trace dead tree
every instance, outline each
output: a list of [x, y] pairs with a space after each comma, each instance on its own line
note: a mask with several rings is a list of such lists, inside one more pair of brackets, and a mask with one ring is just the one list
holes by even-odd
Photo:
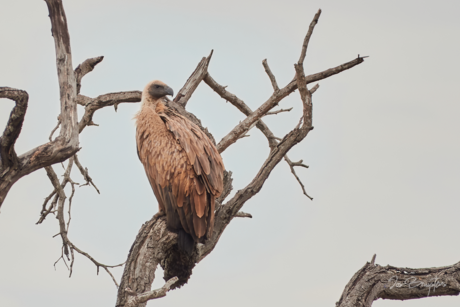
[[[231, 171], [225, 173], [224, 190], [216, 205], [214, 234], [203, 244], [198, 244], [195, 252], [190, 257], [177, 250], [176, 234], [167, 230], [164, 217], [154, 217], [142, 226], [129, 252], [120, 287], [110, 271], [111, 266], [103, 264], [73, 244], [67, 236], [70, 220], [70, 211], [76, 183], [70, 178], [74, 163], [85, 179], [87, 185], [91, 185], [99, 192], [85, 168], [81, 164], [77, 156], [79, 149], [79, 134], [88, 126], [95, 125], [92, 120], [93, 114], [99, 109], [110, 106], [117, 108], [118, 104], [140, 102], [141, 91], [111, 93], [92, 98], [81, 95], [80, 91], [83, 77], [102, 61], [103, 57], [90, 58], [73, 70], [69, 35], [62, 0], [45, 0], [49, 11], [55, 44], [57, 69], [59, 81], [61, 110], [56, 128], [52, 131], [48, 142], [19, 156], [15, 152], [14, 145], [20, 134], [29, 98], [26, 91], [0, 86], [0, 98], [7, 98], [16, 102], [0, 141], [0, 208], [12, 185], [21, 178], [41, 168], [45, 168], [54, 189], [45, 200], [38, 223], [43, 222], [50, 213], [58, 217], [62, 247], [61, 259], [70, 261], [69, 269], [72, 273], [75, 252], [82, 254], [95, 264], [99, 270], [101, 266], [112, 278], [118, 289], [117, 306], [144, 306], [148, 300], [165, 296], [169, 290], [184, 285], [190, 277], [193, 267], [212, 252], [226, 228], [235, 217], [252, 217], [241, 210], [245, 203], [260, 191], [271, 172], [282, 159], [286, 161], [305, 195], [309, 197], [295, 171], [295, 167], [308, 167], [301, 162], [293, 162], [287, 155], [291, 148], [302, 141], [313, 128], [312, 115], [312, 95], [319, 88], [318, 84], [308, 89], [307, 85], [342, 72], [362, 63], [365, 58], [359, 56], [351, 61], [315, 74], [305, 75], [303, 65], [310, 38], [321, 14], [321, 9], [316, 13], [305, 37], [298, 62], [294, 66], [294, 79], [281, 89], [265, 59], [262, 63], [273, 87], [273, 94], [253, 112], [244, 102], [213, 79], [208, 70], [212, 54], [202, 59], [186, 83], [169, 105], [196, 123], [213, 139], [211, 135], [194, 115], [186, 111], [187, 103], [202, 80], [221, 97], [232, 104], [247, 117], [230, 131], [216, 146], [220, 153], [243, 137], [255, 126], [266, 136], [270, 153], [251, 182], [224, 203], [232, 189]], [[390, 266], [383, 267], [375, 265], [375, 257], [355, 274], [346, 286], [337, 306], [371, 306], [373, 301], [379, 298], [404, 300], [432, 296], [460, 294], [460, 263], [447, 267], [420, 269], [398, 268]], [[287, 96], [299, 89], [303, 112], [299, 116], [299, 121], [288, 134], [281, 138], [274, 135], [263, 121], [263, 117], [291, 110], [286, 109], [273, 110]], [[151, 285], [155, 277], [155, 271], [158, 265], [163, 266], [166, 283], [162, 288], [151, 291]], [[63, 179], [60, 183], [52, 165], [68, 160]], [[63, 189], [69, 184], [73, 188], [67, 204], [69, 218], [65, 218], [64, 211], [67, 197]], [[86, 112], [78, 119], [77, 104], [84, 106]], [[53, 134], [60, 127], [59, 135], [53, 139]]]

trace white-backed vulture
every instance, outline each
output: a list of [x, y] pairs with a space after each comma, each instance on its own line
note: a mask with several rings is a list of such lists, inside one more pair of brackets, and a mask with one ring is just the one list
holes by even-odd
[[178, 233], [178, 240], [179, 248], [189, 253], [194, 249], [194, 242], [203, 242], [212, 235], [214, 224], [215, 199], [221, 194], [223, 187], [223, 176], [224, 166], [220, 155], [212, 142], [202, 130], [189, 120], [164, 104], [168, 101], [166, 95], [173, 95], [173, 90], [161, 81], [156, 80], [147, 84], [142, 94], [141, 109], [135, 118], [137, 127], [136, 133], [137, 149], [139, 158], [143, 165], [153, 191], [158, 201], [160, 214], [166, 213], [167, 226], [170, 230]]

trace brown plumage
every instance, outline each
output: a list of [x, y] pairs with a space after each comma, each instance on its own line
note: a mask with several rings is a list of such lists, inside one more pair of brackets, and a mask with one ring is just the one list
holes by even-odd
[[189, 234], [195, 242], [202, 242], [213, 234], [215, 199], [221, 194], [223, 187], [223, 175], [224, 167], [221, 157], [212, 142], [199, 127], [164, 104], [167, 100], [166, 95], [173, 95], [172, 89], [162, 82], [157, 80], [149, 83], [145, 88], [142, 94], [141, 109], [135, 118], [137, 127], [136, 136], [138, 154], [159, 204], [159, 211], [166, 214], [168, 228], [173, 231], [178, 231], [180, 236], [182, 230]]

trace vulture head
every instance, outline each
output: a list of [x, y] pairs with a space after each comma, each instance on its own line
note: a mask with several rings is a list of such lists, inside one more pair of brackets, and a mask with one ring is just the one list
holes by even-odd
[[173, 95], [173, 90], [163, 82], [158, 80], [154, 80], [154, 81], [149, 82], [144, 89], [142, 95], [142, 101], [145, 103], [151, 103], [156, 104], [159, 100], [164, 98], [168, 95], [174, 96]]

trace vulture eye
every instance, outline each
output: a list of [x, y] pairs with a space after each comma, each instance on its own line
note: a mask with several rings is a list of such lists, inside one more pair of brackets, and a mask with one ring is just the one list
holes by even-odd
[[155, 85], [155, 88], [160, 88], [162, 86], [158, 85]]

